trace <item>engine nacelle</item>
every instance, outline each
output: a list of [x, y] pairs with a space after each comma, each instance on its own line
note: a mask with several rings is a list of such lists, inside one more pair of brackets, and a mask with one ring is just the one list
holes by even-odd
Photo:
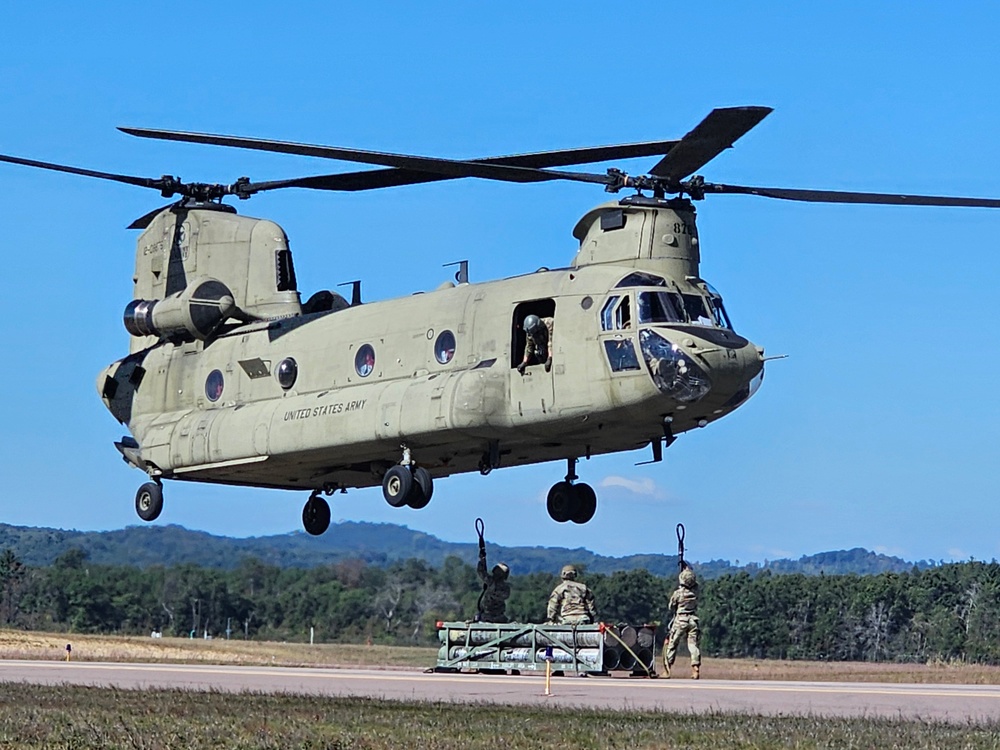
[[209, 276], [194, 279], [183, 291], [161, 300], [132, 300], [124, 310], [124, 325], [130, 334], [137, 337], [156, 336], [163, 338], [190, 338], [206, 340], [237, 310], [231, 290], [222, 282]]

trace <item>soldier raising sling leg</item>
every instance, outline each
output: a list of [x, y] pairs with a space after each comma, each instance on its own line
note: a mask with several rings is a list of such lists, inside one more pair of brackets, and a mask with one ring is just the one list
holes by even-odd
[[675, 660], [677, 648], [682, 638], [686, 635], [688, 648], [691, 657], [692, 679], [699, 679], [700, 675], [701, 654], [699, 646], [700, 628], [697, 610], [698, 584], [694, 571], [685, 563], [679, 575], [679, 586], [670, 597], [669, 609], [674, 614], [667, 641], [662, 654], [666, 677], [670, 677], [670, 668]]
[[493, 567], [491, 572], [488, 568], [486, 558], [486, 548], [483, 534], [484, 526], [482, 519], [476, 519], [476, 527], [479, 538], [479, 558], [477, 568], [477, 574], [483, 584], [483, 590], [480, 596], [477, 608], [476, 620], [484, 622], [503, 623], [509, 622], [505, 611], [506, 601], [510, 597], [511, 590], [508, 582], [509, 572], [509, 567], [502, 562]]

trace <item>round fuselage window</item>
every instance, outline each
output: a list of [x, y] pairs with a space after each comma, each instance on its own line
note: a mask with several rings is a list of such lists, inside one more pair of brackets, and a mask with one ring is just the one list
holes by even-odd
[[441, 332], [436, 341], [435, 346], [435, 358], [441, 364], [448, 364], [452, 359], [455, 353], [456, 341], [454, 334], [449, 329]]
[[211, 372], [206, 379], [205, 390], [205, 394], [209, 401], [214, 402], [218, 401], [222, 394], [224, 389], [224, 378], [223, 373], [217, 369]]
[[362, 377], [367, 377], [374, 370], [375, 360], [375, 353], [373, 347], [369, 344], [364, 344], [358, 350], [355, 359], [355, 367], [358, 374]]
[[282, 360], [278, 365], [276, 372], [276, 377], [282, 389], [287, 390], [291, 388], [295, 383], [297, 376], [297, 364], [294, 358], [289, 357]]

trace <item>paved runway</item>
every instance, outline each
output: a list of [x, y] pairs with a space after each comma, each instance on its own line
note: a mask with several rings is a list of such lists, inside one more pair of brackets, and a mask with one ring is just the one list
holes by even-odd
[[544, 677], [535, 675], [428, 674], [416, 671], [220, 666], [205, 665], [30, 661], [0, 661], [0, 681], [45, 684], [66, 684], [144, 688], [302, 693], [336, 696], [366, 696], [392, 700], [418, 700], [594, 707], [633, 710], [658, 710], [688, 712], [718, 711], [747, 713], [866, 717], [879, 716], [956, 721], [1000, 720], [1000, 686], [703, 680], [590, 677], [552, 678], [552, 696], [544, 696]]

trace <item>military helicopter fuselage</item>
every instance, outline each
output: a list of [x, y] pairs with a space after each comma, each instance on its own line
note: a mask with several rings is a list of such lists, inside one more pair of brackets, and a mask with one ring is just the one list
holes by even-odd
[[[574, 229], [581, 248], [570, 266], [486, 283], [452, 283], [404, 298], [353, 305], [334, 293], [315, 295], [319, 302], [301, 304], [286, 236], [276, 223], [239, 216], [220, 208], [167, 208], [152, 221], [137, 243], [135, 297], [126, 311], [126, 326], [133, 335], [131, 355], [109, 366], [97, 380], [106, 407], [135, 437], [118, 445], [127, 459], [153, 477], [327, 492], [382, 483], [388, 470], [404, 461], [422, 466], [432, 477], [636, 449], [653, 444], [657, 460], [661, 441], [724, 416], [746, 401], [762, 374], [762, 351], [732, 330], [719, 297], [698, 275], [699, 253], [693, 206], [686, 200], [627, 199], [595, 208]], [[553, 319], [550, 370], [539, 363], [517, 371], [525, 344], [524, 319], [529, 313]], [[227, 319], [234, 309], [244, 320]]]
[[[0, 161], [119, 182], [183, 197], [179, 202], [136, 219], [132, 226], [144, 230], [137, 243], [134, 300], [125, 308], [124, 325], [132, 336], [130, 354], [101, 372], [96, 386], [109, 410], [132, 433], [115, 444], [126, 461], [150, 476], [135, 495], [139, 517], [152, 521], [162, 512], [162, 479], [174, 479], [311, 491], [302, 513], [305, 530], [320, 535], [330, 524], [330, 508], [322, 494], [380, 484], [390, 505], [423, 508], [431, 498], [435, 477], [563, 459], [568, 472], [548, 490], [547, 511], [555, 521], [589, 522], [597, 508], [596, 492], [574, 472], [578, 458], [650, 447], [654, 463], [680, 433], [709, 424], [743, 405], [763, 380], [764, 351], [733, 330], [719, 294], [699, 276], [700, 248], [693, 202], [716, 193], [808, 202], [1000, 208], [999, 199], [760, 187], [706, 182], [697, 172], [772, 112], [764, 106], [717, 108], [681, 139], [459, 160], [200, 133], [122, 127], [135, 136], [358, 162], [384, 168], [263, 182], [242, 178], [228, 185], [122, 175], [2, 155]], [[221, 199], [286, 188], [344, 191], [369, 190], [458, 178], [525, 183], [559, 180], [596, 184], [613, 193], [632, 187], [637, 194], [589, 210], [573, 230], [580, 249], [568, 266], [495, 281], [469, 283], [466, 267], [437, 290], [362, 305], [358, 281], [350, 302], [332, 291], [319, 291], [302, 303], [286, 234], [275, 222], [239, 216]], [[645, 175], [631, 176], [613, 167], [602, 174], [552, 168], [653, 155], [663, 156]]]

